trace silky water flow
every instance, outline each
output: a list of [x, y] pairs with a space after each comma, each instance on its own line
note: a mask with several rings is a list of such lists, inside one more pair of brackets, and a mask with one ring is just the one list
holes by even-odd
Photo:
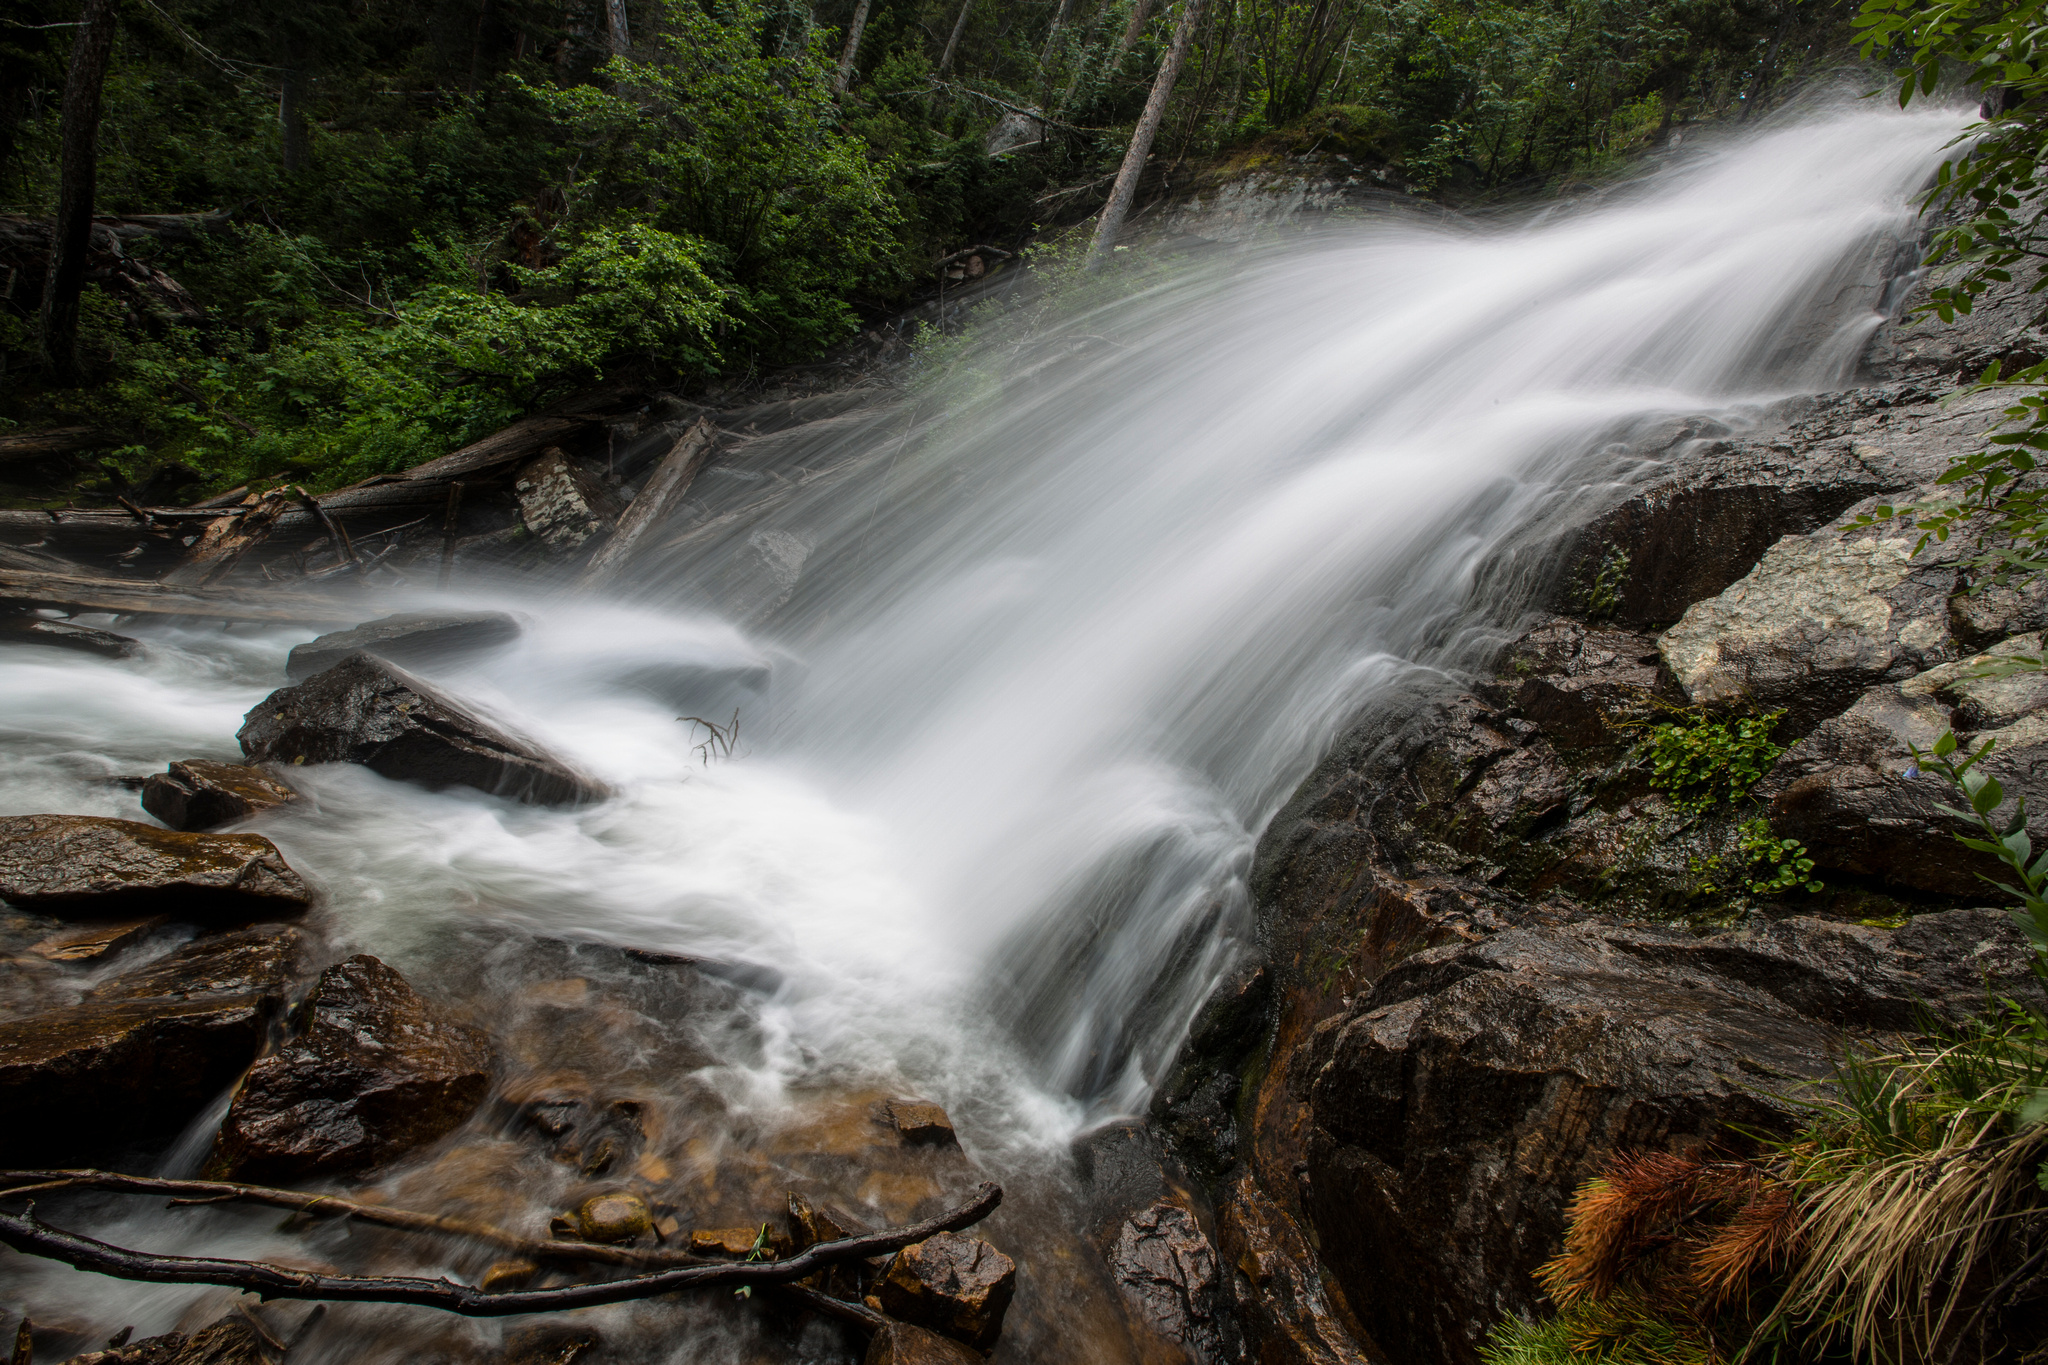
[[[507, 583], [459, 599], [525, 614], [529, 629], [509, 651], [425, 673], [606, 778], [617, 795], [585, 809], [531, 809], [459, 790], [433, 793], [344, 766], [293, 773], [311, 798], [260, 826], [324, 894], [314, 923], [342, 951], [372, 951], [491, 1027], [500, 1058], [495, 1096], [454, 1138], [374, 1178], [377, 1198], [533, 1230], [587, 1189], [631, 1177], [700, 1228], [758, 1223], [800, 1187], [877, 1223], [903, 1220], [988, 1173], [1011, 1194], [984, 1232], [1021, 1264], [1003, 1360], [1135, 1360], [1136, 1347], [1081, 1235], [1065, 1151], [1080, 1130], [1142, 1109], [1204, 997], [1252, 944], [1247, 868], [1258, 833], [1350, 716], [1417, 683], [1484, 667], [1553, 570], [1543, 548], [1646, 464], [1626, 453], [1629, 432], [1700, 413], [1737, 427], [1774, 397], [1847, 386], [1913, 255], [1916, 195], [1964, 119], [1861, 107], [1808, 114], [1579, 205], [1482, 226], [1393, 212], [1065, 289], [986, 323], [911, 390], [797, 439], [740, 444], [701, 476], [692, 504], [606, 601]], [[19, 647], [0, 655], [0, 813], [138, 814], [133, 793], [108, 780], [193, 756], [231, 759], [242, 714], [283, 680], [283, 654], [311, 631], [130, 626], [149, 646], [140, 660], [105, 661]], [[492, 1257], [235, 1210], [172, 1210], [133, 1198], [66, 1204], [71, 1225], [126, 1245], [473, 1278]], [[840, 1327], [787, 1323], [718, 1295], [686, 1308], [624, 1305], [587, 1314], [619, 1360], [846, 1359]], [[224, 1291], [119, 1283], [0, 1253], [0, 1301], [96, 1334], [188, 1328], [223, 1311]], [[297, 1361], [471, 1358], [504, 1330], [423, 1310], [356, 1306], [327, 1313], [292, 1354]], [[635, 1116], [602, 1180], [521, 1127], [522, 1104]], [[945, 1104], [966, 1152], [909, 1156], [879, 1144], [868, 1106], [891, 1095]], [[137, 1155], [137, 1168], [194, 1174], [225, 1098], [166, 1152]], [[731, 751], [691, 715], [725, 726], [738, 714]]]

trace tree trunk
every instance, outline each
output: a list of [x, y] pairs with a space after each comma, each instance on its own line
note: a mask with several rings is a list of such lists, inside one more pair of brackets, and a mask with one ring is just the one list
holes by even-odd
[[79, 305], [90, 242], [96, 183], [96, 141], [104, 79], [109, 61], [116, 19], [115, 0], [86, 0], [71, 56], [60, 117], [60, 167], [57, 211], [51, 256], [40, 307], [42, 352], [58, 384], [76, 383]]
[[937, 74], [941, 77], [945, 76], [950, 70], [973, 8], [974, 0], [964, 0], [937, 69]]
[[1051, 66], [1057, 42], [1064, 28], [1074, 0], [1061, 0], [1050, 25], [1042, 50], [1040, 61], [1040, 86], [1042, 90], [1048, 88], [1051, 76]]
[[625, 55], [630, 45], [630, 38], [625, 0], [606, 0], [605, 9], [608, 49], [612, 55]]
[[1152, 0], [1135, 0], [1129, 20], [1109, 65], [1112, 70], [1120, 66], [1122, 60], [1136, 43], [1151, 16]]
[[1150, 151], [1175, 84], [1191, 48], [1200, 6], [1199, 0], [1182, 0], [1182, 9], [1174, 30], [1170, 49], [1154, 80], [1148, 101], [1124, 157], [1111, 196], [1102, 211], [1090, 250], [1088, 269], [1098, 269], [1108, 257], [1131, 206]]
[[305, 169], [308, 159], [308, 134], [305, 110], [305, 72], [297, 64], [289, 64], [282, 73], [279, 109], [282, 139], [282, 169], [287, 176], [296, 176]]
[[850, 86], [856, 63], [862, 33], [869, 13], [871, 0], [859, 0], [851, 22], [837, 72], [833, 84], [833, 94], [842, 96]]

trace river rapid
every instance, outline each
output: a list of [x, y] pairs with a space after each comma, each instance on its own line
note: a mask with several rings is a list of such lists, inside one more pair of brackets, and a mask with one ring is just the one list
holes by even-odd
[[[1704, 413], [1737, 429], [1774, 398], [1851, 386], [1862, 347], [1900, 295], [1917, 232], [1914, 199], [1964, 118], [1861, 104], [1816, 110], [1711, 148], [1591, 202], [1473, 224], [1392, 212], [1193, 258], [1107, 298], [1076, 288], [1018, 320], [988, 322], [916, 391], [859, 418], [789, 467], [750, 467], [746, 445], [716, 464], [688, 518], [603, 600], [512, 579], [392, 597], [386, 609], [501, 607], [528, 621], [515, 646], [422, 674], [600, 775], [617, 794], [601, 805], [557, 810], [411, 786], [344, 765], [293, 772], [308, 799], [257, 824], [322, 894], [312, 921], [339, 953], [372, 952], [491, 1028], [502, 1059], [498, 1097], [453, 1139], [369, 1181], [382, 1198], [539, 1226], [581, 1187], [579, 1174], [523, 1147], [504, 1115], [549, 1086], [642, 1103], [658, 1116], [636, 1169], [688, 1226], [754, 1222], [806, 1181], [878, 1221], [905, 1217], [987, 1173], [1012, 1195], [985, 1233], [1021, 1264], [1004, 1361], [1146, 1359], [1084, 1235], [1068, 1145], [1091, 1126], [1142, 1112], [1206, 994], [1257, 942], [1246, 877], [1258, 834], [1352, 714], [1417, 678], [1482, 669], [1549, 582], [1545, 546], [1644, 467], [1624, 452], [1631, 431]], [[128, 624], [147, 652], [116, 662], [18, 646], [0, 655], [0, 812], [142, 816], [120, 778], [193, 757], [239, 760], [233, 734], [313, 629]], [[77, 1225], [122, 1244], [475, 1275], [477, 1260], [334, 1230], [307, 1237], [265, 1214], [84, 1202]], [[690, 1362], [850, 1358], [837, 1326], [781, 1326], [756, 1305], [702, 1303], [593, 1310], [614, 1359]], [[218, 1291], [119, 1283], [0, 1255], [0, 1300], [109, 1333], [205, 1322], [226, 1301]], [[416, 1309], [330, 1311], [292, 1360], [466, 1359], [503, 1330]], [[866, 1106], [889, 1094], [938, 1101], [952, 1114], [965, 1156], [912, 1166], [874, 1150]], [[136, 1154], [135, 1168], [192, 1174], [211, 1135], [205, 1120], [168, 1152]], [[730, 750], [691, 718], [738, 716]], [[679, 987], [669, 958], [704, 964]]]

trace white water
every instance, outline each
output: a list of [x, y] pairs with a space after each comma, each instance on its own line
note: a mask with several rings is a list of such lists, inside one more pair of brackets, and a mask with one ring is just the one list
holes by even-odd
[[[1088, 1120], [1139, 1107], [1204, 992], [1249, 941], [1244, 877], [1256, 835], [1348, 714], [1416, 671], [1477, 667], [1519, 610], [1531, 572], [1478, 575], [1533, 530], [1557, 529], [1616, 466], [1599, 448], [1634, 422], [1743, 408], [1791, 391], [1840, 387], [1880, 315], [1870, 259], [1913, 231], [1912, 200], [1961, 118], [1863, 108], [1781, 128], [1698, 160], [1599, 208], [1481, 230], [1389, 220], [1193, 265], [1153, 290], [1068, 320], [1032, 342], [992, 341], [944, 396], [855, 430], [842, 477], [822, 479], [724, 536], [699, 533], [650, 558], [622, 603], [541, 602], [516, 586], [463, 599], [527, 612], [533, 628], [511, 652], [430, 677], [483, 702], [616, 785], [617, 800], [581, 811], [532, 810], [462, 792], [432, 794], [348, 768], [304, 772], [313, 802], [261, 826], [328, 896], [327, 920], [340, 940], [430, 976], [459, 928], [492, 923], [722, 960], [762, 989], [760, 1043], [726, 1060], [717, 1081], [733, 1106], [772, 1113], [799, 1079], [827, 1073], [925, 1093], [952, 1106], [971, 1150], [995, 1165], [1054, 1149]], [[312, 633], [137, 629], [152, 646], [141, 662], [111, 663], [16, 648], [0, 656], [0, 810], [136, 814], [132, 795], [99, 780], [192, 756], [232, 758], [240, 714], [281, 682], [284, 650]], [[678, 715], [705, 693], [659, 683], [688, 666], [739, 669], [773, 664], [767, 695], [740, 694], [740, 754], [706, 766]], [[765, 535], [804, 556], [794, 596], [735, 625], [718, 614], [738, 598], [704, 588], [743, 546]]]

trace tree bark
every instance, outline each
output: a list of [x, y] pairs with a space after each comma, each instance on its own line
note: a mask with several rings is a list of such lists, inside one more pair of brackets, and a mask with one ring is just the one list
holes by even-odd
[[605, 8], [608, 45], [611, 55], [623, 55], [628, 51], [630, 40], [625, 0], [606, 0]]
[[937, 71], [937, 76], [944, 77], [950, 70], [973, 8], [974, 0], [963, 0], [957, 19], [941, 58]]
[[847, 37], [833, 85], [834, 96], [843, 95], [850, 86], [856, 63], [862, 33], [870, 10], [871, 0], [859, 0], [847, 33]]
[[1056, 45], [1072, 8], [1073, 0], [1061, 0], [1048, 30], [1040, 58], [1040, 90], [1048, 88], [1051, 75], [1051, 67]]
[[1129, 20], [1109, 64], [1111, 71], [1118, 67], [1124, 57], [1136, 43], [1151, 15], [1152, 0], [1135, 0]]
[[279, 119], [281, 128], [282, 168], [286, 176], [297, 176], [305, 169], [308, 159], [308, 132], [305, 111], [305, 73], [299, 66], [289, 65], [282, 72], [279, 105]]
[[1199, 0], [1184, 0], [1168, 53], [1155, 78], [1148, 101], [1128, 147], [1110, 197], [1101, 213], [1090, 250], [1088, 269], [1097, 269], [1107, 259], [1133, 202], [1142, 173], [1179, 74], [1191, 48], [1200, 6]]
[[39, 312], [43, 354], [58, 384], [76, 383], [79, 307], [90, 240], [96, 184], [96, 140], [103, 84], [111, 52], [116, 16], [114, 0], [86, 0], [71, 56], [60, 117], [60, 169], [57, 211], [52, 253]]

